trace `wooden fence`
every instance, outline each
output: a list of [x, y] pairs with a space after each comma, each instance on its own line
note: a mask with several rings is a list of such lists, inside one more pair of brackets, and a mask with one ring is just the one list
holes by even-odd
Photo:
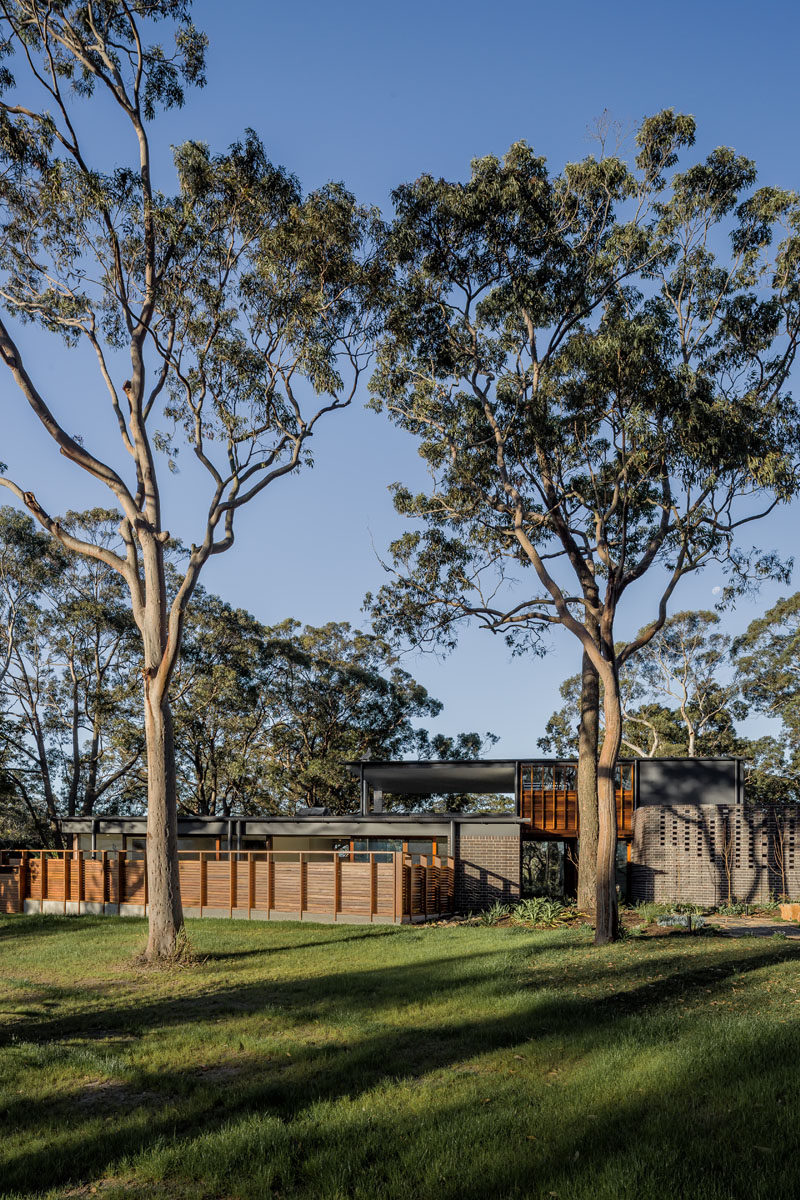
[[[251, 919], [294, 919], [324, 921], [387, 922], [417, 921], [452, 913], [454, 904], [454, 864], [452, 858], [422, 857], [416, 862], [407, 854], [388, 852], [357, 852], [354, 860], [329, 851], [180, 852], [179, 857], [181, 895], [185, 916], [224, 916]], [[122, 852], [42, 851], [0, 851], [0, 913], [34, 912], [146, 914], [148, 906], [147, 859]]]

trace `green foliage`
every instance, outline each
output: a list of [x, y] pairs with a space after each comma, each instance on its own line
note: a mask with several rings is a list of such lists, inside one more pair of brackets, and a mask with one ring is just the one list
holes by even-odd
[[674, 905], [670, 905], [659, 902], [651, 901], [637, 901], [634, 906], [635, 913], [644, 921], [648, 923], [653, 921], [658, 917], [666, 914], [674, 910]]
[[658, 927], [670, 927], [686, 929], [690, 933], [698, 931], [706, 927], [706, 921], [704, 917], [687, 911], [680, 912], [675, 911], [658, 917], [657, 921]]
[[510, 915], [512, 910], [510, 905], [495, 901], [490, 907], [482, 911], [478, 916], [478, 920], [481, 925], [490, 926], [494, 926], [506, 920]]
[[[641, 124], [634, 164], [615, 155], [591, 156], [555, 176], [526, 143], [516, 143], [503, 158], [475, 159], [465, 183], [424, 175], [394, 192], [396, 214], [386, 244], [395, 272], [372, 388], [374, 407], [416, 438], [432, 482], [423, 494], [395, 485], [395, 508], [416, 525], [391, 546], [390, 581], [366, 600], [379, 634], [452, 650], [464, 619], [503, 635], [516, 651], [543, 651], [542, 632], [557, 624], [570, 630], [604, 682], [609, 734], [602, 780], [612, 779], [619, 752], [619, 670], [660, 630], [680, 579], [713, 563], [726, 574], [728, 600], [767, 578], [787, 578], [788, 567], [772, 553], [738, 546], [739, 530], [793, 496], [797, 487], [800, 410], [787, 385], [800, 335], [800, 199], [793, 193], [753, 188], [756, 170], [750, 161], [723, 147], [668, 179], [667, 172], [694, 141], [694, 120], [667, 110]], [[614, 630], [630, 591], [646, 577], [658, 582], [641, 635], [618, 647]], [[598, 915], [597, 941], [613, 940], [618, 927], [610, 855], [601, 862], [608, 905]], [[604, 826], [610, 806], [599, 807]]]
[[[451, 646], [458, 620], [468, 616], [530, 648], [544, 622], [564, 617], [543, 571], [505, 608], [503, 583], [536, 562], [537, 547], [546, 547], [550, 560], [570, 555], [577, 577], [579, 611], [592, 562], [596, 580], [619, 571], [615, 594], [656, 561], [681, 574], [717, 557], [729, 566], [734, 589], [749, 575], [781, 569], [769, 556], [742, 557], [732, 545], [736, 499], [792, 492], [794, 435], [787, 411], [770, 389], [782, 387], [793, 351], [788, 341], [777, 351], [778, 312], [798, 321], [794, 281], [785, 275], [797, 247], [792, 237], [777, 248], [776, 291], [763, 303], [750, 292], [756, 279], [763, 279], [772, 235], [797, 208], [794, 196], [765, 190], [746, 197], [754, 177], [752, 164], [722, 149], [668, 184], [652, 163], [670, 161], [693, 139], [691, 120], [665, 112], [642, 126], [635, 169], [616, 159], [587, 159], [554, 178], [524, 142], [513, 146], [504, 159], [476, 159], [466, 184], [424, 177], [395, 191], [397, 215], [388, 243], [399, 273], [372, 389], [376, 405], [416, 436], [436, 481], [429, 496], [396, 486], [397, 510], [422, 525], [393, 544], [394, 579], [371, 603], [377, 619], [410, 639]], [[714, 235], [729, 231], [735, 248], [727, 264], [713, 256]], [[772, 349], [769, 387], [758, 381], [757, 362]], [[637, 196], [637, 218], [628, 219], [625, 202]], [[653, 151], [656, 127], [669, 145]], [[691, 322], [708, 320], [702, 339]]]
[[545, 927], [551, 927], [560, 923], [566, 916], [571, 915], [571, 910], [565, 907], [560, 901], [543, 897], [531, 897], [523, 900], [513, 907], [512, 920], [517, 923], [528, 924]]
[[[142, 732], [135, 715], [139, 703], [141, 672], [140, 644], [120, 576], [106, 564], [64, 551], [46, 535], [36, 533], [31, 518], [5, 507], [0, 510], [0, 578], [5, 608], [7, 657], [0, 675], [0, 767], [10, 810], [17, 813], [4, 837], [16, 836], [17, 844], [49, 843], [56, 816], [90, 815], [101, 802], [106, 812], [114, 812], [125, 802], [142, 749]], [[119, 544], [117, 515], [99, 508], [85, 513], [67, 513], [63, 528], [92, 538], [96, 544], [109, 547]]]
[[522, 856], [521, 871], [523, 894], [548, 896], [552, 898], [561, 898], [564, 888], [563, 877], [563, 849], [559, 843], [549, 841], [537, 842], [527, 839], [522, 843]]
[[415, 722], [440, 714], [442, 705], [399, 666], [395, 653], [386, 641], [334, 621], [322, 627], [303, 626], [291, 619], [272, 627], [200, 590], [187, 617], [184, 650], [176, 680], [174, 710], [181, 804], [188, 810], [205, 814], [239, 812], [292, 812], [297, 805], [324, 805], [337, 813], [353, 811], [359, 805], [358, 782], [345, 763], [362, 758], [398, 758], [411, 751], [416, 757], [476, 757], [485, 743], [477, 734], [432, 737]]
[[731, 916], [749, 915], [762, 907], [760, 904], [753, 904], [746, 902], [734, 902], [718, 905], [716, 910], [720, 915]]
[[780, 599], [761, 617], [752, 622], [744, 634], [735, 641], [734, 649], [742, 690], [750, 707], [759, 713], [780, 719], [783, 736], [779, 739], [765, 737], [759, 740], [747, 778], [748, 795], [757, 801], [765, 797], [783, 802], [796, 802], [800, 796], [800, 592]]

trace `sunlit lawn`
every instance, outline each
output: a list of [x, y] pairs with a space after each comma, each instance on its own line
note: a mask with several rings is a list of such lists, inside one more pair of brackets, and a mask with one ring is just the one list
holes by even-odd
[[786, 941], [695, 937], [679, 934], [595, 950], [588, 930], [530, 931], [475, 927], [397, 928], [197, 921], [188, 926], [199, 961], [174, 972], [143, 971], [132, 964], [144, 941], [144, 923], [110, 918], [0, 918], [0, 1195], [199, 1197], [451, 1198], [495, 1197], [768, 1198], [800, 1196], [800, 947]]

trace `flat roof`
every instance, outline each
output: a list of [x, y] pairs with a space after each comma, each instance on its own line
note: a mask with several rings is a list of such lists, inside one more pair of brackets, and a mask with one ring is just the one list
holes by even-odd
[[[517, 772], [520, 765], [577, 765], [577, 758], [527, 757], [510, 759], [431, 760], [355, 760], [344, 763], [353, 775], [366, 781], [369, 786], [394, 794], [405, 795], [456, 793], [515, 793]], [[641, 759], [619, 758], [618, 763], [627, 765], [636, 762], [667, 761], [666, 757], [655, 759]], [[710, 759], [700, 759], [696, 757], [690, 761], [736, 761], [738, 756], [715, 756]], [[676, 761], [687, 762], [689, 757], [671, 756]]]
[[[432, 829], [445, 833], [453, 822], [465, 825], [518, 825], [520, 821], [512, 811], [505, 813], [471, 813], [439, 812], [412, 813], [391, 811], [364, 815], [359, 813], [321, 816], [221, 817], [190, 815], [178, 815], [178, 836], [226, 836], [239, 824], [243, 836], [268, 835], [341, 837], [352, 836], [392, 836], [392, 829], [407, 837], [416, 830], [422, 835]], [[147, 821], [145, 816], [129, 817], [114, 815], [99, 815], [95, 817], [61, 818], [58, 823], [63, 833], [74, 834], [118, 834], [140, 836], [146, 833]]]
[[361, 760], [345, 763], [352, 774], [363, 779], [372, 787], [396, 794], [463, 793], [514, 793], [518, 759], [483, 759], [479, 760]]

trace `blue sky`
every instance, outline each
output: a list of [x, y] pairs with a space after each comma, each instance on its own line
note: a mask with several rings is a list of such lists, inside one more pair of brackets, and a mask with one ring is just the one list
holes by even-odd
[[[306, 189], [340, 178], [363, 200], [388, 211], [391, 187], [425, 172], [463, 178], [472, 157], [505, 151], [514, 140], [526, 139], [556, 167], [591, 151], [588, 129], [605, 109], [626, 128], [663, 107], [672, 106], [697, 117], [699, 154], [724, 143], [756, 159], [761, 181], [798, 189], [796, 56], [800, 31], [800, 8], [784, 0], [759, 5], [719, 0], [661, 5], [625, 2], [549, 4], [511, 0], [489, 6], [469, 0], [407, 0], [401, 5], [347, 0], [276, 5], [240, 0], [235, 5], [206, 0], [195, 5], [196, 23], [210, 34], [208, 86], [156, 127], [161, 183], [169, 185], [169, 146], [191, 136], [221, 150], [250, 125], [262, 137], [272, 158], [298, 175]], [[384, 580], [377, 556], [401, 529], [386, 488], [391, 481], [424, 482], [414, 442], [362, 407], [363, 396], [354, 410], [333, 420], [316, 440], [314, 471], [283, 482], [240, 516], [237, 547], [209, 565], [204, 584], [271, 623], [289, 615], [315, 624], [334, 618], [360, 624], [362, 596]], [[557, 699], [558, 683], [578, 666], [577, 646], [565, 631], [555, 632], [547, 658], [511, 660], [500, 638], [466, 630], [458, 650], [446, 660], [409, 656], [404, 663], [445, 705], [439, 728], [491, 730], [502, 737], [495, 754], [529, 753]], [[103, 502], [103, 496], [62, 461], [6, 390], [7, 427], [2, 454], [11, 475], [57, 509]], [[74, 430], [111, 447], [114, 437], [87, 363], [26, 335], [43, 388]], [[187, 541], [196, 540], [204, 498], [187, 474], [166, 483], [170, 527]], [[762, 545], [794, 552], [797, 507], [753, 529]], [[673, 608], [710, 607], [719, 578], [709, 573], [682, 585]], [[729, 618], [736, 631], [785, 589], [769, 588]], [[637, 628], [647, 617], [651, 595], [647, 585], [629, 601], [624, 628]], [[115, 145], [112, 134], [92, 108], [94, 142], [108, 154]]]

